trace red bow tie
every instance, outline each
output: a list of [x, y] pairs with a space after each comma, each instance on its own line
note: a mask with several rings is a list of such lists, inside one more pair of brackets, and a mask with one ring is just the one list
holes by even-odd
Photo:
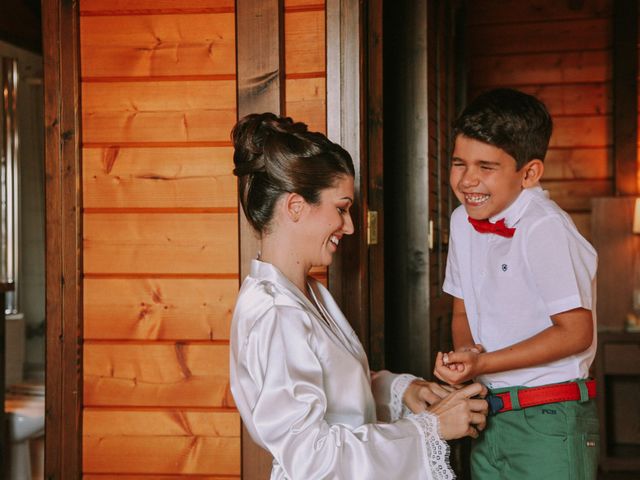
[[487, 219], [482, 220], [478, 220], [468, 217], [468, 220], [475, 229], [477, 231], [480, 233], [493, 233], [504, 237], [509, 238], [513, 237], [515, 233], [516, 228], [510, 228], [505, 225], [505, 218], [501, 219], [494, 223], [491, 222]]

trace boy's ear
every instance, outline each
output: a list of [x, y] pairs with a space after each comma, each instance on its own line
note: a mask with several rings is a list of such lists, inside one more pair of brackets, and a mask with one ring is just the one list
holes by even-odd
[[306, 202], [302, 196], [296, 193], [288, 193], [285, 199], [284, 205], [287, 216], [294, 222], [298, 221], [306, 204]]
[[537, 159], [533, 159], [523, 166], [524, 174], [522, 182], [522, 188], [528, 188], [534, 186], [538, 183], [543, 174], [544, 170], [544, 164], [541, 160]]

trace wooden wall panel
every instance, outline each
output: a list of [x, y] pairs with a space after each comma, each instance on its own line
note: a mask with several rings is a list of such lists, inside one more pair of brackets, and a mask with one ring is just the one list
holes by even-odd
[[85, 148], [83, 152], [83, 183], [85, 208], [237, 208], [237, 182], [232, 173], [233, 167], [232, 156], [234, 150], [230, 147], [123, 148], [116, 146], [99, 148]]
[[[471, 33], [478, 41], [470, 45], [469, 55], [476, 56], [483, 56], [490, 51], [491, 55], [528, 52], [537, 53], [543, 51], [599, 50], [604, 46], [610, 46], [611, 40], [611, 24], [606, 18], [586, 18], [572, 20], [568, 19], [555, 21], [546, 20], [542, 22], [528, 23], [522, 23], [523, 18], [519, 18], [517, 23], [475, 25]], [[505, 43], [505, 37], [513, 40]]]
[[236, 118], [235, 95], [236, 89], [234, 80], [214, 81], [210, 80], [200, 81], [184, 80], [186, 81], [159, 81], [91, 83], [83, 83], [83, 136], [84, 144], [106, 144], [161, 142], [219, 142], [228, 145], [230, 132]]
[[578, 179], [593, 178], [611, 178], [613, 173], [613, 167], [610, 161], [612, 153], [610, 148], [605, 147], [587, 148], [579, 148], [572, 147], [563, 149], [555, 148], [550, 148], [545, 159], [545, 178], [549, 180], [552, 179], [570, 179], [574, 178]]
[[599, 82], [609, 81], [612, 75], [610, 54], [605, 51], [583, 51], [577, 52], [516, 54], [508, 55], [473, 57], [470, 63], [470, 79], [474, 87], [511, 86], [568, 83]]
[[285, 11], [285, 65], [287, 78], [292, 74], [313, 73], [324, 72], [326, 68], [325, 37], [325, 14], [323, 6], [319, 5], [317, 10], [303, 11]]
[[287, 11], [302, 10], [325, 8], [326, 4], [326, 0], [284, 0], [284, 6]]
[[197, 13], [225, 13], [234, 11], [235, 0], [181, 0], [177, 3], [176, 0], [137, 0], [133, 2], [130, 0], [81, 0], [80, 9], [82, 15], [136, 15], [152, 13], [178, 13], [182, 12]]
[[518, 1], [479, 0], [468, 4], [468, 42], [470, 53], [469, 93], [473, 96], [482, 91], [501, 86], [517, 88], [537, 96], [547, 104], [554, 121], [554, 131], [546, 161], [543, 187], [549, 189], [552, 198], [568, 211], [582, 232], [589, 235], [590, 198], [613, 193], [612, 61], [612, 0], [587, 0], [583, 2], [555, 2], [550, 0]]
[[180, 472], [186, 475], [215, 473], [227, 475], [237, 475], [241, 472], [239, 467], [240, 455], [240, 438], [219, 438], [211, 436], [163, 436], [153, 437], [153, 442], [146, 436], [100, 437], [85, 436], [83, 445], [86, 450], [94, 453], [84, 458], [84, 470], [91, 472], [100, 471], [110, 473], [116, 473], [123, 470], [134, 473], [148, 473], [159, 474]]
[[105, 214], [86, 214], [84, 220], [84, 274], [109, 273], [162, 273], [195, 274], [211, 273], [234, 274], [238, 273], [237, 236], [237, 214], [233, 213], [178, 214], [168, 213], [133, 214], [127, 213], [109, 213]]
[[181, 76], [196, 75], [223, 75], [233, 78], [235, 74], [235, 19], [233, 13], [221, 14], [203, 14], [196, 15], [85, 16], [80, 19], [83, 32], [82, 53], [83, 57], [82, 70], [83, 77], [117, 77], [124, 74], [133, 77]]
[[86, 341], [84, 349], [84, 406], [122, 407], [126, 406], [145, 407], [202, 407], [206, 408], [221, 407], [227, 408], [235, 406], [229, 388], [229, 345], [208, 343], [189, 344], [166, 342], [135, 342], [119, 343]]
[[[143, 409], [133, 410], [87, 408], [84, 413], [84, 419], [88, 427], [85, 431], [85, 451], [93, 451], [96, 455], [89, 455], [85, 464], [87, 470], [93, 472], [134, 472], [161, 475], [178, 471], [187, 474], [239, 474], [239, 439], [240, 419], [236, 411], [206, 411], [175, 409], [167, 410], [153, 410]], [[156, 443], [153, 437], [163, 437], [163, 444]], [[119, 446], [124, 446], [125, 455], [121, 451]]]
[[88, 279], [84, 283], [85, 300], [84, 307], [84, 339], [184, 340], [228, 340], [232, 312], [237, 292], [238, 279], [156, 279], [152, 278], [136, 279]]
[[590, 18], [603, 16], [607, 17], [611, 15], [611, 2], [607, 0], [586, 0], [578, 2], [550, 0], [523, 1], [519, 0], [482, 0], [469, 3], [469, 9], [467, 15], [473, 24], [524, 23], [523, 19], [529, 22], [546, 22], [552, 20], [566, 20]]
[[84, 241], [84, 449], [83, 460], [84, 478], [240, 478], [240, 423], [228, 385], [228, 343], [231, 314], [238, 287], [238, 241], [236, 181], [233, 175], [230, 130], [236, 121], [235, 2], [231, 0], [136, 0], [81, 0]]
[[[158, 475], [154, 474], [144, 475], [146, 474], [86, 474], [81, 477], [85, 480], [158, 480]], [[240, 479], [240, 476], [230, 475], [191, 475], [187, 478], [194, 480], [227, 480]], [[183, 480], [185, 479], [184, 475], [174, 475], [166, 474], [159, 477], [163, 480]]]
[[326, 134], [326, 81], [324, 77], [317, 78], [286, 80], [286, 115], [291, 117], [296, 120], [302, 121], [307, 124], [310, 130], [322, 132]]

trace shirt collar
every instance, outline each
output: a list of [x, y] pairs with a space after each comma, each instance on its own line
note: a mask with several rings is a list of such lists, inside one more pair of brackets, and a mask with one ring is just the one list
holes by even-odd
[[543, 190], [541, 186], [538, 185], [533, 187], [523, 189], [515, 200], [505, 209], [501, 212], [489, 218], [489, 220], [493, 223], [504, 218], [506, 226], [513, 228], [523, 215], [531, 200], [537, 195], [544, 195], [548, 196], [547, 192]]
[[[309, 308], [311, 307], [315, 308], [301, 290], [292, 282], [275, 266], [269, 263], [255, 259], [254, 258], [251, 262], [251, 267], [250, 276], [259, 281], [268, 281], [276, 287], [280, 286], [285, 288], [278, 289], [288, 297], [293, 299]], [[312, 285], [313, 279], [309, 276], [306, 281]]]

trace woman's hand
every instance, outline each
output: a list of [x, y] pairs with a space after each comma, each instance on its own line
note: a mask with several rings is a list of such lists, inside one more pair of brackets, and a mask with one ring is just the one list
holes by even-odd
[[413, 413], [417, 413], [426, 411], [428, 407], [444, 398], [457, 388], [446, 385], [443, 385], [433, 382], [418, 379], [415, 380], [407, 387], [403, 396], [403, 402]]
[[442, 439], [451, 440], [467, 436], [477, 438], [479, 434], [486, 427], [486, 416], [488, 412], [488, 403], [483, 399], [487, 393], [486, 387], [479, 383], [474, 383], [454, 391], [432, 405], [427, 409], [430, 413], [436, 415], [439, 421], [439, 433]]

